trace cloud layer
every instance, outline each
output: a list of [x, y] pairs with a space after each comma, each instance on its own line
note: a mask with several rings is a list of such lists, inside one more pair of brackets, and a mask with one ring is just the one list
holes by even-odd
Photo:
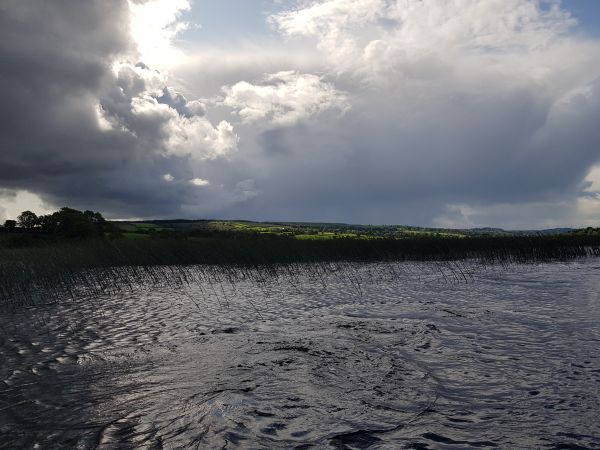
[[325, 111], [334, 110], [344, 112], [350, 108], [345, 94], [338, 91], [330, 83], [326, 83], [318, 76], [311, 74], [302, 74], [292, 71], [286, 71], [267, 76], [262, 84], [257, 85], [242, 81], [230, 87], [224, 88], [225, 96], [222, 104], [232, 109], [245, 123], [266, 122], [275, 125], [285, 126], [294, 125], [303, 120], [316, 116]]
[[[231, 124], [225, 120], [213, 123], [206, 118], [204, 106], [198, 101], [190, 102], [167, 85], [167, 77], [137, 60], [143, 55], [129, 33], [134, 13], [149, 4], [154, 9], [159, 3], [137, 1], [134, 6], [123, 0], [95, 0], [83, 2], [49, 1], [42, 8], [36, 1], [12, 0], [2, 5], [0, 57], [7, 65], [0, 75], [3, 88], [3, 100], [0, 112], [2, 127], [2, 146], [5, 150], [0, 157], [0, 181], [3, 188], [22, 189], [37, 193], [52, 204], [90, 205], [116, 215], [131, 216], [178, 214], [182, 204], [201, 202], [194, 185], [188, 183], [202, 168], [202, 161], [224, 158], [237, 149], [238, 139]], [[163, 176], [167, 171], [179, 182], [166, 185]], [[182, 6], [180, 2], [173, 5], [173, 17]]]
[[[229, 217], [278, 220], [311, 220], [432, 225], [525, 227], [592, 224], [600, 221], [597, 166], [600, 162], [600, 42], [577, 37], [577, 24], [557, 1], [515, 0], [331, 0], [307, 1], [267, 19], [281, 37], [277, 44], [261, 47], [240, 45], [233, 58], [226, 50], [198, 46], [185, 54], [172, 40], [184, 27], [180, 15], [191, 6], [188, 2], [101, 0], [82, 2], [50, 0], [41, 7], [33, 0], [10, 0], [0, 7], [0, 59], [4, 61], [2, 73], [0, 188], [35, 192], [50, 204], [92, 207], [120, 217]], [[143, 21], [159, 33], [140, 32]]]

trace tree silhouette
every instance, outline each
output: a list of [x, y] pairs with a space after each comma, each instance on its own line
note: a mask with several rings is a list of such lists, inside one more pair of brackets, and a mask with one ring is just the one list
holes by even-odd
[[106, 222], [100, 213], [91, 211], [82, 212], [68, 207], [65, 207], [50, 215], [43, 216], [40, 221], [43, 232], [66, 238], [85, 238], [97, 236], [101, 236], [107, 227]]
[[4, 224], [4, 228], [13, 230], [16, 227], [17, 223], [15, 220], [6, 220]]
[[26, 229], [31, 229], [35, 227], [38, 223], [38, 216], [34, 213], [30, 211], [24, 211], [19, 215], [17, 219], [20, 226]]

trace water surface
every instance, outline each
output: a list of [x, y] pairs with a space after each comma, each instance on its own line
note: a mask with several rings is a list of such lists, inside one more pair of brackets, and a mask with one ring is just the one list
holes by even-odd
[[435, 265], [357, 265], [338, 273], [268, 277], [261, 280], [235, 280], [160, 288], [141, 285], [130, 292], [90, 297], [65, 298], [63, 302], [3, 313], [0, 324], [0, 448], [101, 448], [140, 449], [207, 448], [460, 449], [475, 448], [530, 449], [600, 449], [600, 261], [589, 261], [513, 267], [462, 274], [459, 270], [443, 275]]

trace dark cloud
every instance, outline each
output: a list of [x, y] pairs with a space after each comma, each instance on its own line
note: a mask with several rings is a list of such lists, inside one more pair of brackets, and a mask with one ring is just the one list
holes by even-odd
[[40, 2], [15, 0], [2, 3], [0, 18], [0, 58], [3, 62], [0, 74], [1, 95], [0, 110], [1, 135], [0, 178], [4, 187], [29, 188], [43, 191], [47, 183], [60, 183], [60, 177], [79, 177], [80, 172], [108, 165], [100, 149], [113, 149], [119, 145], [113, 141], [119, 137], [98, 135], [93, 102], [110, 69], [108, 63], [114, 55], [127, 50], [128, 41], [123, 36], [124, 2], [111, 1], [81, 2]]
[[[360, 2], [360, 11], [352, 1], [326, 0], [315, 2], [301, 18], [293, 11], [271, 19], [289, 36], [301, 35], [300, 41], [262, 49], [258, 45], [222, 56], [223, 50], [202, 51], [176, 72], [188, 91], [206, 99], [191, 101], [164, 75], [140, 61], [130, 30], [130, 10], [127, 0], [6, 0], [0, 6], [0, 190], [35, 192], [52, 205], [98, 209], [117, 217], [210, 217], [386, 223], [531, 226], [548, 223], [549, 216], [565, 224], [594, 219], [596, 213], [577, 211], [577, 202], [585, 196], [588, 209], [598, 199], [584, 179], [600, 158], [600, 68], [597, 42], [579, 40], [568, 35], [573, 20], [561, 9], [541, 10], [530, 0], [409, 3], [402, 9], [397, 2]], [[473, 28], [470, 14], [481, 14], [482, 29]], [[434, 27], [426, 26], [429, 19], [440, 22]], [[339, 8], [320, 7], [335, 1]]]
[[[163, 76], [142, 63], [134, 64], [137, 54], [130, 35], [130, 10], [126, 0], [50, 0], [42, 2], [34, 0], [9, 0], [0, 4], [0, 96], [0, 188], [24, 189], [37, 193], [51, 204], [98, 208], [112, 215], [137, 216], [180, 214], [182, 204], [200, 202], [203, 194], [185, 182], [194, 176], [189, 159], [211, 159], [228, 150], [233, 139], [227, 126], [214, 127], [204, 117], [203, 104], [190, 102], [167, 85]], [[170, 172], [180, 183], [165, 183], [163, 176]], [[194, 145], [185, 144], [191, 137], [199, 142]]]
[[548, 217], [537, 217], [533, 208], [527, 216], [527, 203], [544, 202], [555, 203], [557, 208], [545, 207], [544, 212], [567, 224], [576, 223], [573, 207], [563, 208], [566, 200], [572, 205], [583, 193], [583, 181], [592, 166], [600, 161], [600, 85], [596, 80], [566, 95], [546, 92], [535, 86], [511, 86], [510, 81], [487, 92], [454, 93], [449, 86], [444, 98], [428, 98], [403, 91], [393, 96], [387, 90], [384, 96], [372, 91], [364, 108], [355, 108], [340, 119], [330, 122], [271, 129], [262, 133], [260, 151], [252, 157], [262, 163], [256, 182], [263, 193], [243, 209], [244, 214], [257, 218], [388, 223], [433, 224], [446, 222], [460, 225], [456, 216], [462, 216], [460, 209], [448, 205], [469, 205], [474, 208], [498, 204], [514, 204], [516, 208], [503, 207], [504, 218], [498, 214], [489, 216], [473, 213], [475, 225], [492, 225], [500, 223], [512, 226], [535, 226]]

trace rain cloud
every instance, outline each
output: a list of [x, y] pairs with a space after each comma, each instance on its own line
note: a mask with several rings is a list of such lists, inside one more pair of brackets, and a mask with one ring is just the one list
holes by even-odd
[[[591, 225], [600, 222], [600, 127], [600, 42], [576, 32], [579, 26], [559, 1], [491, 0], [325, 0], [301, 2], [266, 19], [279, 38], [274, 45], [238, 47], [232, 61], [226, 48], [200, 46], [177, 50], [174, 39], [186, 26], [181, 15], [191, 7], [190, 2], [104, 0], [68, 1], [9, 0], [0, 6], [0, 47], [2, 99], [0, 106], [0, 188], [6, 192], [32, 191], [49, 204], [98, 209], [113, 217], [207, 217], [457, 226], [502, 226], [513, 228]], [[159, 31], [160, 42], [145, 41], [138, 21], [149, 14]], [[171, 55], [178, 63], [164, 71], [151, 49]]]

